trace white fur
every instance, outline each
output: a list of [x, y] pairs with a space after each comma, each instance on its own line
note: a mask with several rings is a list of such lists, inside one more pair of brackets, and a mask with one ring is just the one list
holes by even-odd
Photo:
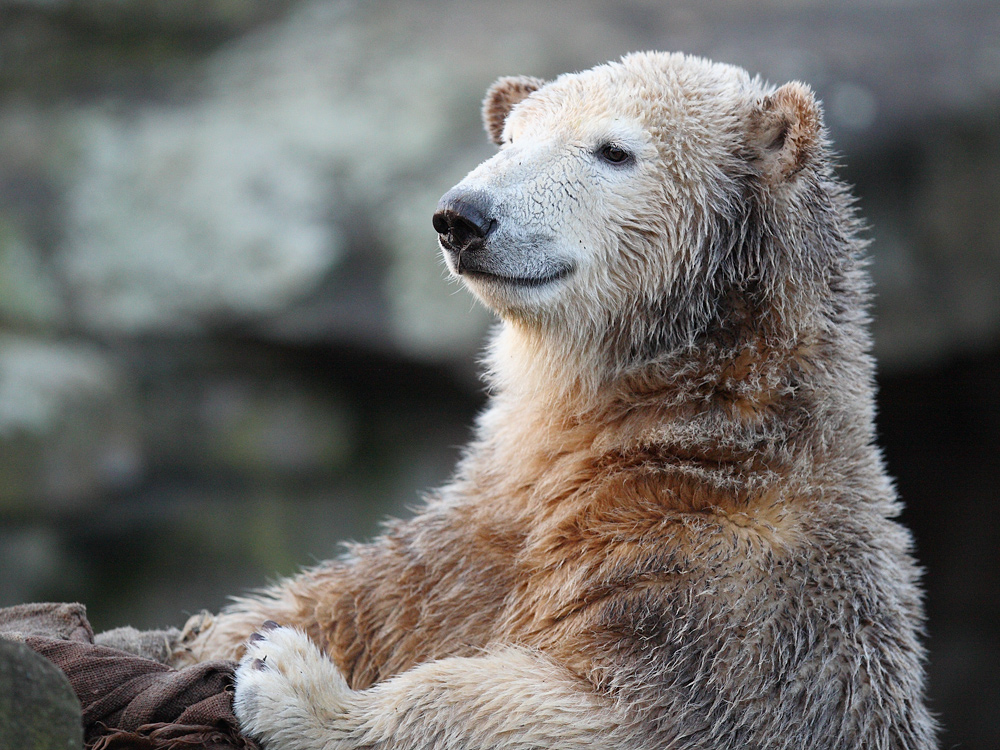
[[[554, 260], [572, 262], [575, 271], [567, 278], [541, 287], [517, 287], [474, 276], [462, 277], [469, 289], [508, 322], [493, 350], [490, 369], [501, 389], [532, 383], [525, 373], [544, 367], [537, 377], [549, 393], [553, 381], [590, 391], [601, 386], [587, 378], [597, 373], [616, 374], [601, 358], [601, 339], [615, 314], [636, 308], [636, 298], [657, 298], [680, 282], [711, 230], [711, 209], [725, 203], [728, 177], [722, 166], [734, 161], [749, 114], [771, 89], [738, 68], [677, 54], [652, 53], [626, 56], [622, 61], [556, 79], [515, 106], [506, 120], [502, 150], [468, 174], [455, 188], [485, 193], [494, 203], [498, 227], [490, 242], [516, 256], [529, 241], [533, 250], [524, 262]], [[595, 152], [605, 143], [616, 142], [634, 154], [634, 164], [621, 168], [600, 161]]]
[[614, 722], [615, 708], [595, 695], [568, 672], [538, 653], [511, 647], [472, 658], [450, 658], [429, 662], [363, 691], [352, 691], [334, 666], [304, 634], [291, 628], [279, 628], [266, 632], [264, 640], [251, 641], [237, 673], [234, 708], [245, 732], [261, 741], [266, 748], [281, 750], [344, 750], [362, 748], [540, 748], [555, 750], [579, 750], [596, 747], [638, 747], [626, 742], [621, 730], [628, 722]]

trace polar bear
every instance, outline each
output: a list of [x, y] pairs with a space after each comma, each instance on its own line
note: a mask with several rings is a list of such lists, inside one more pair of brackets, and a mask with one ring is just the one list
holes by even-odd
[[273, 750], [540, 748], [552, 749], [932, 748], [935, 726], [924, 706], [921, 594], [909, 534], [893, 520], [900, 508], [875, 441], [863, 244], [849, 192], [833, 173], [819, 106], [807, 86], [794, 82], [775, 89], [737, 68], [679, 54], [642, 53], [548, 82], [526, 77], [502, 78], [486, 93], [483, 121], [499, 150], [444, 196], [432, 220], [449, 270], [502, 319], [489, 351], [490, 401], [452, 481], [433, 494], [415, 519], [389, 524], [384, 535], [189, 628], [190, 657], [241, 657], [234, 706], [246, 732]]

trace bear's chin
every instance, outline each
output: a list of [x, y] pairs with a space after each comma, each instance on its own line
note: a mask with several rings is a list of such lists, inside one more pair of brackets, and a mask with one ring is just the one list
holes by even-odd
[[567, 261], [552, 262], [529, 269], [518, 269], [513, 263], [508, 267], [492, 267], [484, 263], [457, 264], [449, 261], [448, 266], [454, 278], [459, 279], [485, 305], [504, 318], [531, 318], [551, 307], [553, 303], [565, 290], [567, 282], [574, 274], [575, 266]]

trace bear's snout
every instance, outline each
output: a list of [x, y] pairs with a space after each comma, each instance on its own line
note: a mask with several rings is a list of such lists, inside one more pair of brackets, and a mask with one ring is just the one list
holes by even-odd
[[457, 258], [463, 254], [476, 249], [496, 227], [497, 221], [491, 217], [492, 200], [483, 192], [454, 189], [444, 195], [440, 201], [432, 220], [434, 228], [439, 234], [442, 247]]

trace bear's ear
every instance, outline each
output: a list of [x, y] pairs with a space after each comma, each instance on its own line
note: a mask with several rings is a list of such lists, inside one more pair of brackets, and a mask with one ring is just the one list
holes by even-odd
[[820, 107], [810, 87], [798, 82], [791, 82], [781, 87], [771, 95], [764, 98], [751, 116], [749, 130], [749, 143], [752, 156], [758, 163], [766, 179], [773, 184], [790, 180], [812, 162], [822, 142], [822, 116]]
[[487, 91], [483, 102], [482, 113], [484, 127], [492, 142], [497, 145], [502, 145], [502, 135], [505, 121], [511, 109], [518, 103], [545, 84], [544, 80], [527, 76], [500, 77]]

